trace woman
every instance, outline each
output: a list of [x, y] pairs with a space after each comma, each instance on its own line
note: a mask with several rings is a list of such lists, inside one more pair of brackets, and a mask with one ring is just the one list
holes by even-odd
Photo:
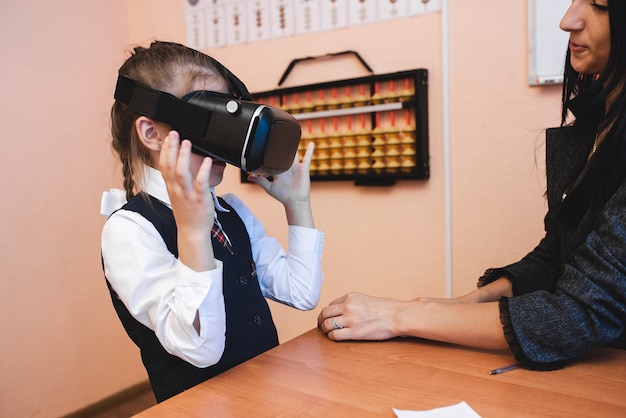
[[[559, 24], [570, 36], [564, 79], [561, 128], [548, 130], [546, 143], [547, 195], [549, 209], [545, 219], [546, 234], [537, 247], [519, 262], [502, 268], [488, 270], [480, 279], [476, 290], [464, 296], [450, 300], [420, 298], [409, 301], [400, 301], [351, 293], [336, 300], [322, 310], [318, 319], [319, 326], [333, 340], [362, 339], [380, 340], [406, 335], [476, 347], [496, 349], [510, 349], [521, 365], [531, 369], [548, 370], [561, 367], [567, 362], [598, 346], [607, 345], [626, 348], [626, 88], [626, 2], [619, 0], [574, 0]], [[573, 124], [565, 122], [570, 111], [575, 117]]]

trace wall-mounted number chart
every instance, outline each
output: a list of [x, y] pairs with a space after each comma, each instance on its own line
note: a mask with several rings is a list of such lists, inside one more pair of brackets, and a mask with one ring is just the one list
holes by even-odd
[[315, 181], [332, 180], [353, 180], [356, 184], [369, 185], [392, 185], [398, 179], [429, 179], [428, 128], [428, 72], [424, 69], [413, 70], [274, 90], [253, 94], [253, 100], [282, 109], [292, 114], [300, 123], [302, 132], [299, 150], [300, 158], [309, 142], [315, 142], [315, 149], [311, 165], [311, 179]]
[[186, 0], [185, 7], [188, 46], [197, 49], [211, 49], [231, 45], [337, 29], [388, 20], [405, 18], [441, 10], [441, 0]]

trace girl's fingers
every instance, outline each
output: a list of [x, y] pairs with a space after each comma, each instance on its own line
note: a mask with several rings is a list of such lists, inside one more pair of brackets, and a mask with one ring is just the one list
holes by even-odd
[[306, 166], [310, 165], [311, 160], [313, 155], [314, 148], [314, 144], [315, 143], [311, 142], [307, 144], [307, 147], [305, 153], [303, 157], [302, 163], [308, 165]]
[[302, 164], [304, 164], [309, 165], [312, 158], [314, 148], [314, 144], [313, 142], [309, 142], [305, 151], [305, 153], [303, 157], [302, 162], [300, 162], [299, 155], [298, 153], [295, 154], [293, 164], [292, 162], [292, 167], [296, 166], [301, 163]]
[[211, 161], [208, 162], [204, 161], [200, 170], [195, 179], [191, 176], [190, 169], [191, 151], [192, 149], [191, 142], [187, 140], [180, 141], [178, 132], [171, 130], [163, 141], [162, 147], [159, 158], [160, 170], [171, 192], [177, 190], [187, 195], [192, 194], [200, 189], [196, 183], [199, 182], [199, 186], [208, 188], [211, 165]]
[[176, 177], [178, 182], [186, 189], [190, 188], [192, 180], [190, 174], [189, 169], [191, 150], [191, 143], [187, 140], [183, 140], [180, 145], [180, 149], [178, 153], [175, 169]]
[[172, 130], [166, 137], [163, 141], [162, 147], [159, 158], [159, 163], [160, 169], [166, 176], [170, 170], [176, 166], [177, 156], [178, 158], [179, 138], [178, 133]]
[[210, 182], [210, 174], [213, 160], [207, 156], [203, 161], [198, 172], [194, 184], [197, 193], [203, 193], [211, 188], [209, 186]]

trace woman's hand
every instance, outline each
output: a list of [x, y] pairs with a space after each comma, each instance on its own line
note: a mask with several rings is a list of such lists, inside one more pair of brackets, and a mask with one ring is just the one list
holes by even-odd
[[441, 303], [437, 301], [425, 301], [419, 300], [405, 301], [369, 296], [358, 293], [349, 293], [323, 308], [318, 317], [318, 326], [332, 340], [384, 340], [400, 336], [409, 336], [475, 347], [495, 349], [506, 349], [508, 346], [504, 336], [497, 302], [475, 303]]
[[333, 340], [385, 340], [401, 335], [397, 327], [398, 316], [408, 307], [408, 303], [386, 298], [369, 296], [360, 293], [352, 292], [331, 302], [327, 307], [323, 308], [318, 317], [318, 325], [320, 329], [327, 333], [329, 338]]
[[314, 148], [314, 143], [309, 143], [302, 160], [300, 162], [297, 153], [292, 165], [288, 171], [274, 177], [273, 182], [263, 176], [249, 175], [248, 180], [259, 185], [271, 196], [283, 203], [287, 214], [287, 220], [290, 225], [298, 225], [314, 228], [310, 202], [310, 173], [309, 168]]
[[159, 157], [159, 168], [163, 176], [171, 203], [178, 230], [178, 238], [179, 259], [190, 268], [197, 271], [203, 271], [215, 268], [211, 239], [210, 235], [214, 220], [214, 204], [209, 185], [212, 161], [209, 157], [204, 159], [194, 177], [190, 168], [191, 150], [191, 143], [187, 140], [180, 142], [178, 133], [171, 130], [163, 142]]

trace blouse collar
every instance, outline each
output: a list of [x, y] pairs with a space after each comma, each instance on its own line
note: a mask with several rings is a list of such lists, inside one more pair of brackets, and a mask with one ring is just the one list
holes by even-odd
[[[163, 177], [161, 172], [150, 166], [144, 165], [143, 175], [141, 185], [142, 190], [159, 200], [171, 209], [171, 203]], [[108, 216], [116, 210], [120, 209], [123, 205], [127, 203], [126, 195], [124, 191], [119, 189], [112, 189], [104, 192], [101, 201], [101, 215]], [[221, 205], [215, 193], [214, 186], [210, 190], [214, 202], [215, 210], [222, 212], [229, 212], [228, 209]]]

